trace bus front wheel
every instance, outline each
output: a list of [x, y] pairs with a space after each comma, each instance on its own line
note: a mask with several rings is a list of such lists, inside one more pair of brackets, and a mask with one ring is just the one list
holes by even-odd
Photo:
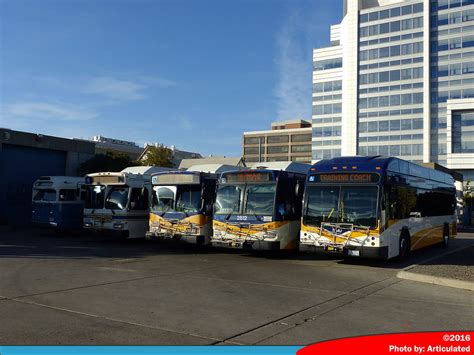
[[407, 231], [403, 231], [400, 236], [399, 241], [399, 254], [398, 259], [401, 261], [407, 260], [410, 254], [411, 244], [411, 242], [409, 234]]

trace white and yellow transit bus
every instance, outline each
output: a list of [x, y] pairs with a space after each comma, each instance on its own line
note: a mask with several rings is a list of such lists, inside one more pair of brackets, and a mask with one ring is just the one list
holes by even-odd
[[324, 251], [330, 253], [339, 253], [345, 256], [389, 259], [397, 257], [401, 259], [406, 259], [411, 251], [435, 244], [448, 246], [450, 239], [457, 235], [456, 218], [456, 193], [453, 177], [449, 174], [425, 167], [396, 158], [375, 157], [343, 157], [320, 161], [310, 168], [306, 182], [300, 243], [300, 251]]
[[149, 229], [146, 235], [147, 239], [154, 240], [173, 240], [193, 244], [208, 245], [212, 234], [212, 220], [213, 204], [215, 200], [217, 180], [221, 172], [238, 169], [239, 167], [216, 164], [211, 164], [190, 167], [187, 171], [173, 171], [157, 173], [152, 176], [153, 194], [150, 212]]
[[249, 170], [229, 172], [223, 173], [219, 181], [214, 209], [212, 246], [217, 247], [272, 251], [297, 249], [300, 228], [301, 204], [306, 174], [310, 166], [305, 164], [281, 162], [274, 163], [260, 163]]
[[119, 172], [103, 172], [86, 175], [85, 180], [84, 219], [83, 228], [123, 238], [144, 238], [148, 227], [149, 211], [151, 199], [151, 174], [170, 169], [153, 167], [131, 167]]

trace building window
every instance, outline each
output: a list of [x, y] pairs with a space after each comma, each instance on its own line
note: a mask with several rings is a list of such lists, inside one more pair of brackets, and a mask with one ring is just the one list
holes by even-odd
[[452, 149], [453, 153], [474, 153], [474, 110], [470, 111], [463, 111], [453, 112], [452, 117]]
[[317, 71], [321, 71], [333, 69], [342, 67], [342, 58], [334, 58], [336, 59], [331, 59], [319, 61], [315, 61], [314, 64], [314, 70]]
[[294, 142], [311, 142], [312, 138], [312, 135], [310, 134], [303, 134], [301, 135], [294, 135], [291, 137], [291, 141]]
[[263, 143], [264, 141], [264, 137], [245, 137], [244, 139], [244, 143], [245, 145], [256, 144]]
[[292, 146], [291, 151], [292, 153], [307, 152], [311, 152], [311, 145], [302, 145], [300, 146]]
[[267, 139], [267, 143], [269, 144], [288, 143], [289, 141], [289, 136], [287, 135], [276, 135], [274, 136], [268, 136]]
[[[259, 153], [259, 148], [257, 147], [247, 147], [245, 148], [244, 149], [244, 155], [258, 155]], [[260, 150], [262, 155], [263, 153], [264, 155], [264, 149], [262, 146]]]
[[267, 153], [270, 154], [275, 154], [288, 153], [289, 151], [289, 147], [287, 146], [275, 146], [273, 147], [267, 147]]

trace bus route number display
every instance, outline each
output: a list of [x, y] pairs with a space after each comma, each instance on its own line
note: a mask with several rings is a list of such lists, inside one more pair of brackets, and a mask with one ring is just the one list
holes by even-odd
[[263, 173], [257, 172], [244, 172], [240, 173], [227, 174], [223, 177], [225, 178], [227, 183], [258, 182], [268, 182], [273, 180], [272, 174], [267, 172]]
[[379, 182], [380, 176], [374, 173], [329, 173], [325, 174], [310, 175], [308, 182], [313, 183], [375, 183]]

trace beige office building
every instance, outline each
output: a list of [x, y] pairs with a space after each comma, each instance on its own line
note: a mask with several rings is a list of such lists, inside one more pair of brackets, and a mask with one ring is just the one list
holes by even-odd
[[291, 161], [305, 163], [311, 163], [312, 133], [311, 122], [303, 120], [289, 120], [291, 121], [276, 122], [272, 123], [271, 130], [244, 132], [243, 137], [243, 156], [246, 163], [284, 161]]

